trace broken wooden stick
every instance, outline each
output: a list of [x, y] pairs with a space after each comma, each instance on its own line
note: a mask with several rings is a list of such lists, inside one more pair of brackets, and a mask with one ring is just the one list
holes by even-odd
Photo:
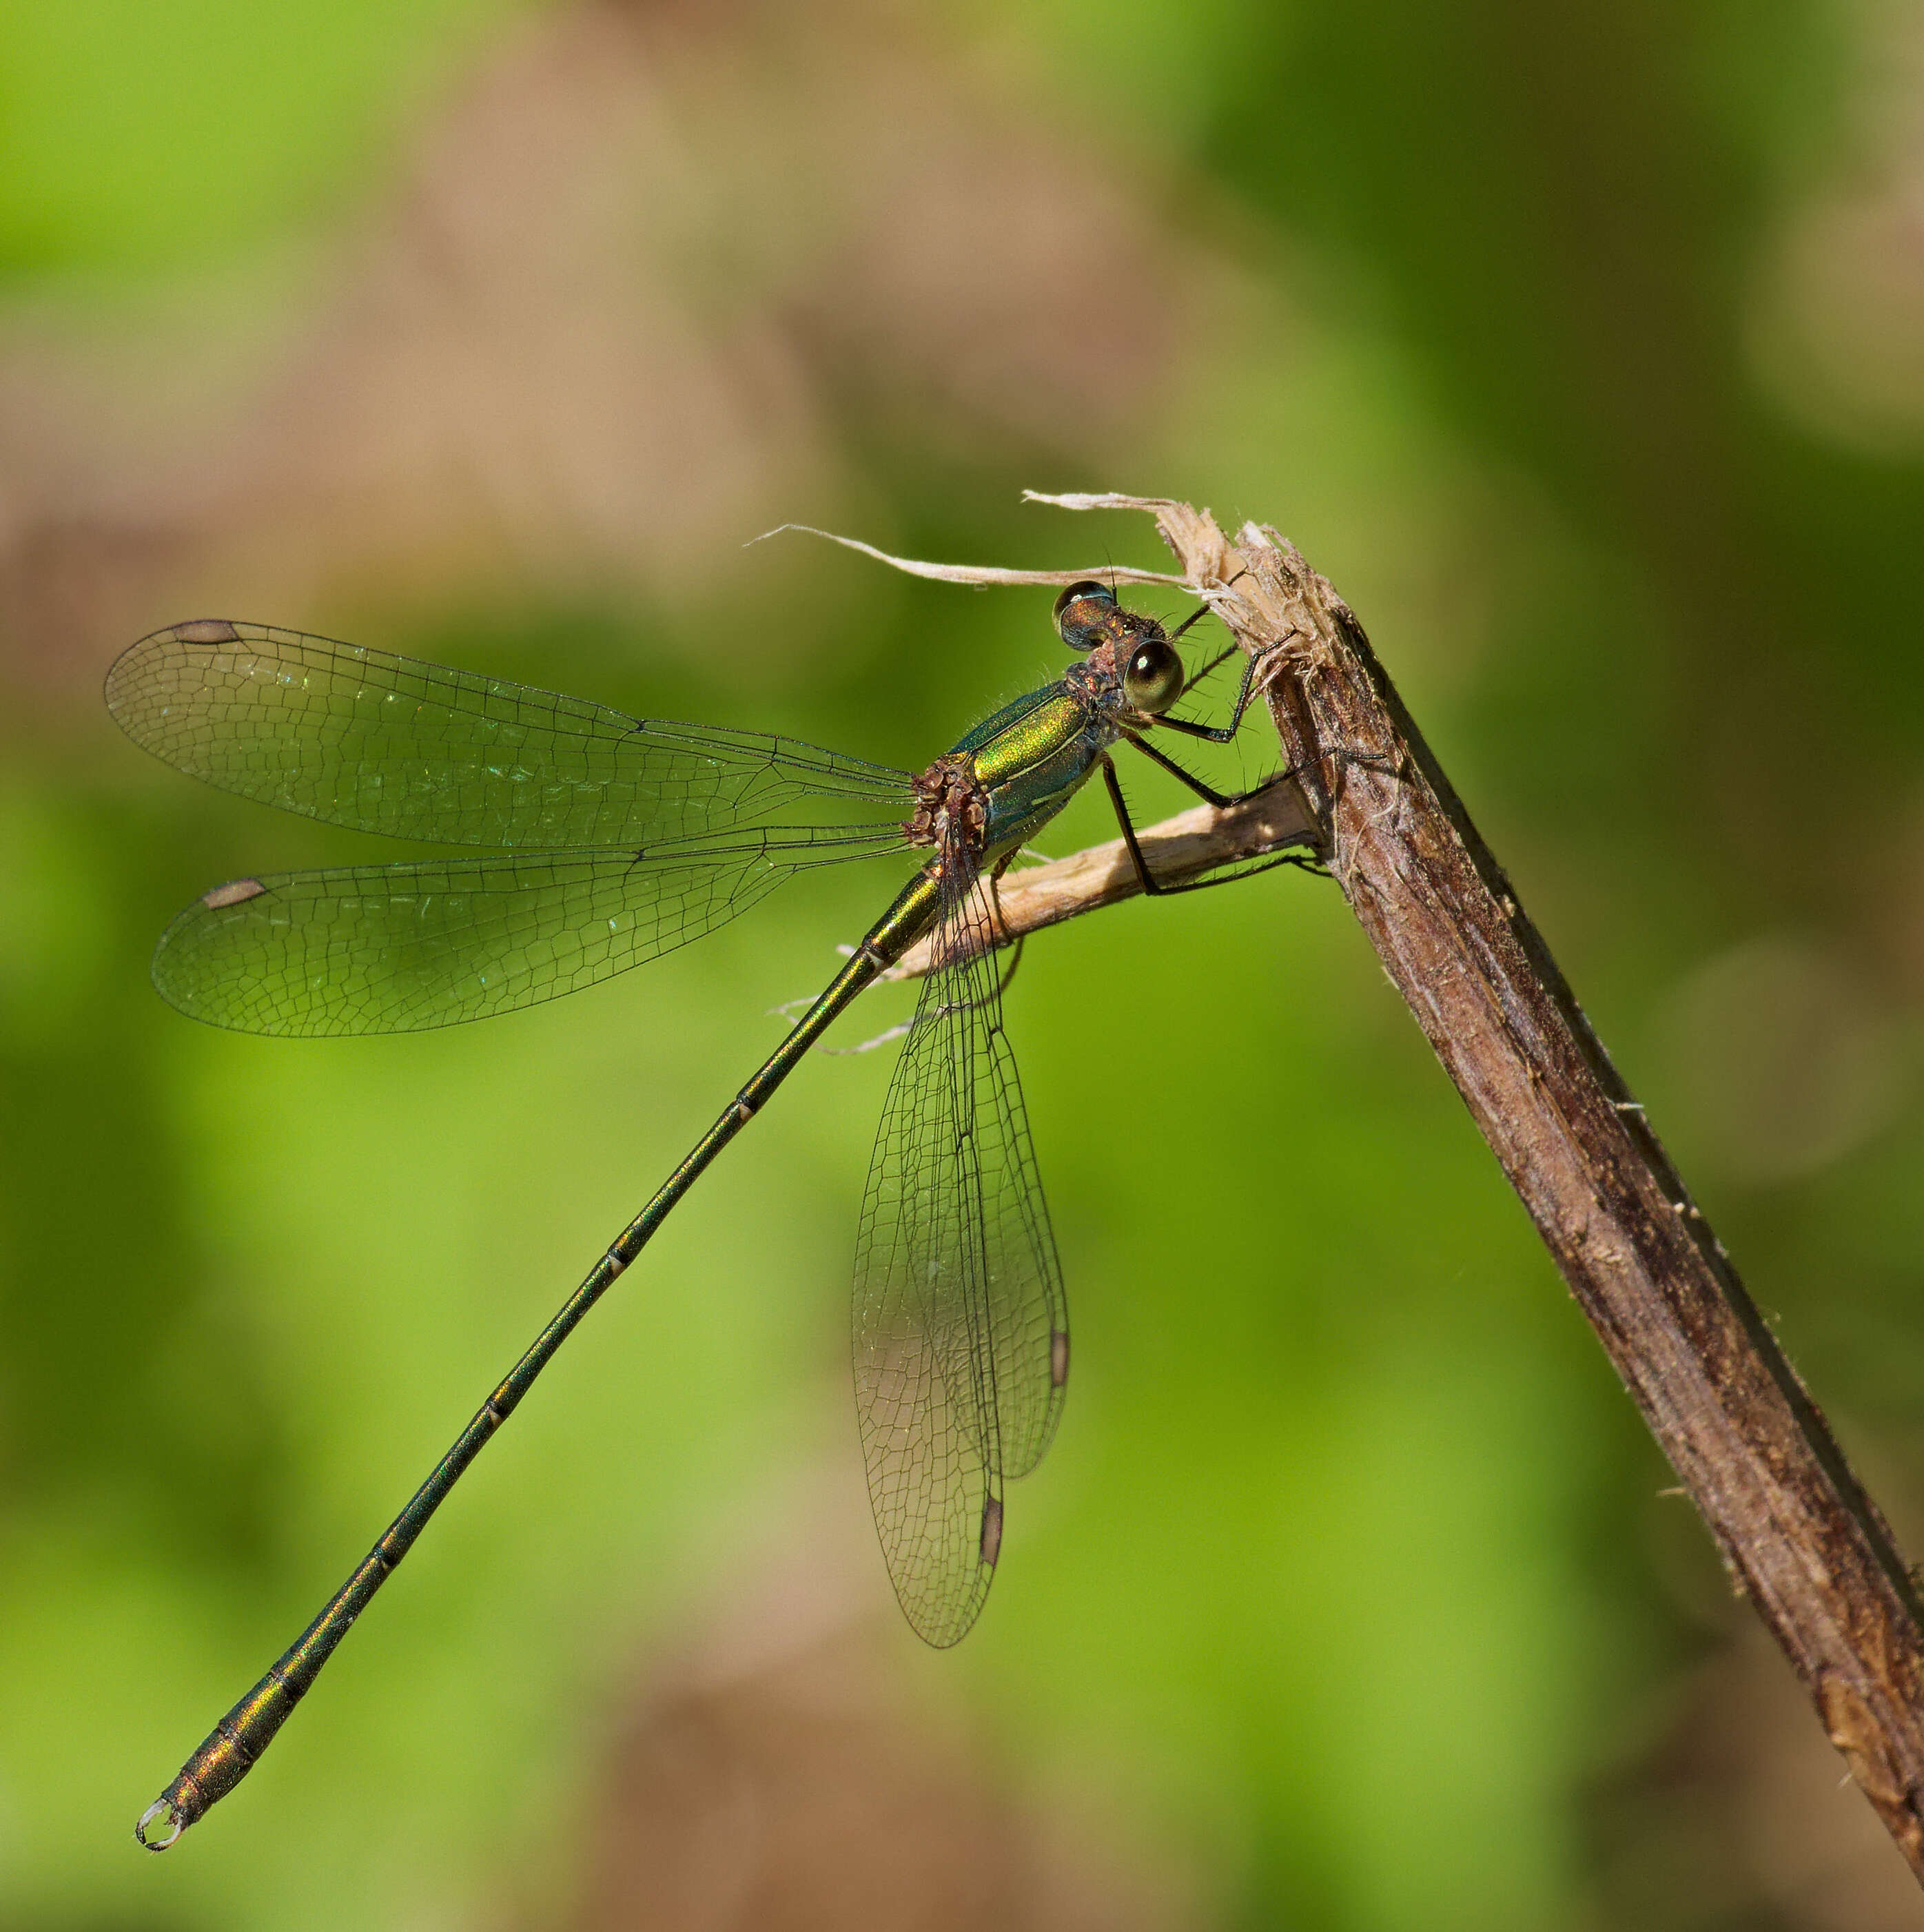
[[[1352, 611], [1285, 538], [1250, 523], [1231, 542], [1208, 513], [1170, 500], [1082, 495], [1035, 499], [1070, 509], [1116, 508], [1151, 514], [1190, 592], [1211, 605], [1246, 652], [1263, 658], [1265, 695], [1323, 860], [1530, 1215], [1559, 1269], [1715, 1540], [1726, 1564], [1797, 1672], [1827, 1734], [1917, 1876], [1924, 1882], [1924, 1632], [1917, 1589], [1889, 1528], [1763, 1319], [1407, 711]], [[1064, 862], [1056, 880], [1011, 874], [1004, 900], [1031, 882], [1050, 923], [1108, 896], [1118, 845]], [[1008, 574], [944, 566], [950, 581], [995, 582]], [[1107, 882], [1077, 901], [1073, 878]], [[1021, 573], [1025, 580], [1064, 581], [1058, 573]]]

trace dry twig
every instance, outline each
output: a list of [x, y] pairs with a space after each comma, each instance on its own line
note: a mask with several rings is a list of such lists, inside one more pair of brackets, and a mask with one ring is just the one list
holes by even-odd
[[[1271, 658], [1268, 698], [1290, 766], [1299, 772], [1318, 848], [1535, 1222], [1571, 1291], [1715, 1539], [1727, 1566], [1786, 1653], [1832, 1742], [1919, 1878], [1924, 1882], [1924, 1640], [1918, 1593], [1888, 1526], [1769, 1330], [1409, 715], [1350, 610], [1283, 538], [1252, 523], [1232, 543], [1208, 513], [1169, 500], [1085, 496], [1036, 499], [1067, 508], [1127, 508], [1150, 512], [1182, 568], [1181, 581], [1214, 608], [1246, 651]], [[1012, 931], [1052, 922], [1113, 896], [1118, 844], [1004, 882]], [[1021, 573], [1023, 581], [1064, 581], [1064, 573]], [[992, 573], [956, 572], [962, 580], [1007, 580]]]

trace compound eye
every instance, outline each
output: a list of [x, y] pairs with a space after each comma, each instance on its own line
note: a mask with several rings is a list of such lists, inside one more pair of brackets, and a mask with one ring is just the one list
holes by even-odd
[[[1094, 580], [1085, 580], [1069, 585], [1059, 595], [1054, 605], [1054, 620], [1059, 634], [1073, 648], [1086, 649], [1089, 646], [1070, 638], [1065, 620], [1072, 607], [1083, 600], [1097, 600], [1113, 608], [1118, 601], [1109, 586]], [[1073, 628], [1085, 628], [1086, 626], [1077, 626]]]
[[1172, 645], [1163, 638], [1151, 638], [1139, 644], [1131, 655], [1124, 679], [1124, 694], [1128, 703], [1138, 712], [1160, 716], [1181, 696], [1186, 680], [1180, 656]]

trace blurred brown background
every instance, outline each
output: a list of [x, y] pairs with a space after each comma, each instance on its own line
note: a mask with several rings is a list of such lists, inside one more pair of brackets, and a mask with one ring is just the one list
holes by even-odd
[[[785, 520], [847, 530], [893, 550], [1031, 567], [1160, 560], [1139, 520], [1070, 518], [1019, 500], [1023, 486], [1182, 494], [1285, 530], [1352, 603], [1652, 1118], [1909, 1546], [1924, 1547], [1924, 15], [1889, 2], [511, 4], [508, 0], [89, 0], [0, 12], [0, 1928], [1651, 1928], [1651, 1932], [1865, 1932], [1916, 1921], [1916, 1892], [1747, 1612], [1334, 892], [1289, 876], [1079, 922], [1031, 948], [1010, 998], [1067, 1276], [1078, 1375], [1062, 1433], [1012, 1498], [1004, 1561], [978, 1630], [954, 1653], [922, 1652], [899, 1624], [868, 1522], [847, 1390], [845, 1281], [887, 1054], [804, 1071], [670, 1225], [439, 1521], [263, 1768], [175, 1852], [140, 1857], [127, 1833], [173, 1767], [345, 1573], [482, 1393], [893, 890], [886, 866], [801, 886], [703, 946], [629, 980], [485, 1028], [301, 1046], [229, 1038], [170, 1012], [143, 961], [166, 920], [215, 880], [365, 853], [354, 842], [200, 790], [122, 741], [100, 709], [113, 653], [167, 622], [209, 614], [257, 618], [916, 766], [1059, 661], [1042, 596], [911, 584], [800, 538], [741, 547]], [[1086, 800], [1051, 849], [1109, 835]], [[1145, 814], [1180, 800], [1132, 773]]]

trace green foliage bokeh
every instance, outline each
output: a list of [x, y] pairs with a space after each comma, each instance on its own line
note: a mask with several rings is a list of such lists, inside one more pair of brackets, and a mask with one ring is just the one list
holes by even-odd
[[[140, 1859], [128, 1827], [213, 1718], [300, 1626], [608, 1236], [679, 1156], [774, 1038], [776, 1001], [813, 990], [892, 888], [874, 867], [787, 889], [754, 919], [633, 978], [550, 1009], [446, 1035], [315, 1047], [213, 1036], [152, 997], [143, 962], [179, 904], [212, 880], [345, 849], [191, 787], [118, 740], [92, 696], [101, 664], [28, 676], [0, 723], [0, 1926], [381, 1925], [554, 1916], [614, 1684], [729, 1570], [731, 1528], [779, 1472], [851, 1471], [842, 1285], [887, 1056], [818, 1062], [796, 1079], [570, 1348], [359, 1632], [271, 1767], [164, 1862]], [[1286, 530], [1352, 604], [1793, 1354], [1901, 1512], [1923, 1466], [1924, 1128], [1915, 1082], [1924, 465], [1824, 440], [1771, 400], [1745, 348], [1754, 263], [1781, 211], [1849, 153], [1852, 19], [1840, 7], [1625, 1], [1589, 16], [1478, 1], [1383, 8], [1091, 1], [931, 16], [1013, 83], [1203, 188], [1260, 304], [1308, 317], [1288, 359], [1196, 376], [1125, 476], [1037, 474], [1034, 452], [892, 442], [886, 427], [846, 426], [893, 548], [1040, 566], [1111, 547], [1154, 563], [1141, 529], [1096, 532], [1013, 502], [1032, 484], [1147, 486]], [[1079, 1781], [1215, 1875], [1222, 1922], [1336, 1928], [1751, 1923], [1668, 1892], [1631, 1912], [1598, 1796], [1660, 1736], [1691, 1663], [1726, 1634], [1707, 1550], [1676, 1523], [1670, 1478], [1335, 892], [1286, 874], [1174, 907], [1130, 905], [1034, 945], [1010, 998], [1076, 1318], [1074, 1400], [1043, 1470], [1016, 1492], [1003, 1574], [965, 1648], [902, 1667], [977, 1712], [986, 1750], [1017, 1794]], [[500, 0], [243, 8], [104, 0], [0, 14], [0, 296], [86, 289], [104, 316], [173, 279], [305, 246], [377, 198], [408, 131], [508, 18]], [[846, 599], [836, 648], [749, 674], [686, 646], [674, 618], [530, 594], [509, 608], [416, 602], [364, 640], [554, 683], [632, 707], [789, 731], [915, 765], [1053, 668], [1046, 608], [810, 566], [809, 595]], [[1720, 1157], [1715, 1109], [1691, 1085], [1691, 975], [1753, 941], [1819, 944], [1870, 990], [1892, 1097], [1835, 1156], [1774, 1180]], [[1086, 799], [1050, 849], [1109, 836]]]

